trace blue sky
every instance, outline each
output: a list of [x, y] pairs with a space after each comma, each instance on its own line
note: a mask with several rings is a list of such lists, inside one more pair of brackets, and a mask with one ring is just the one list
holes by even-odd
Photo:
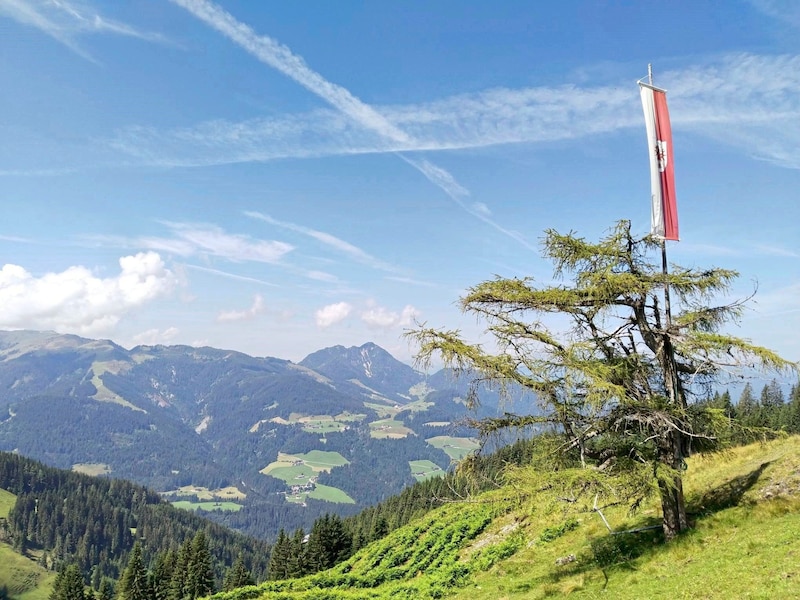
[[635, 2], [426, 1], [382, 2], [210, 2], [203, 0], [133, 0], [129, 2], [0, 0], [0, 279], [0, 328], [48, 329], [110, 339], [129, 347], [141, 343], [209, 345], [296, 360], [321, 347], [375, 341], [405, 361], [414, 353], [401, 333], [416, 320], [477, 334], [480, 325], [460, 314], [455, 302], [467, 287], [496, 275], [551, 281], [551, 267], [538, 255], [542, 231], [548, 227], [596, 238], [621, 218], [643, 235], [649, 229], [649, 177], [645, 130], [636, 82], [652, 62], [657, 84], [668, 89], [673, 132], [681, 242], [668, 244], [670, 260], [687, 265], [730, 267], [741, 272], [731, 298], [759, 292], [736, 332], [800, 360], [800, 4], [791, 0]]

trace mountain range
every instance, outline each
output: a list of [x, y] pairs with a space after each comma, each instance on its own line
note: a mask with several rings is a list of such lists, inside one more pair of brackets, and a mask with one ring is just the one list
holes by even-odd
[[[303, 526], [327, 510], [347, 515], [396, 493], [409, 484], [438, 474], [476, 446], [473, 431], [458, 423], [470, 414], [465, 405], [466, 383], [443, 371], [427, 377], [372, 343], [350, 348], [338, 346], [314, 352], [298, 363], [276, 358], [258, 358], [237, 352], [206, 347], [172, 346], [138, 346], [128, 350], [112, 342], [50, 332], [14, 331], [0, 334], [0, 450], [14, 451], [57, 467], [129, 479], [151, 487], [190, 508], [206, 510], [216, 519], [261, 537], [272, 537], [279, 527]], [[497, 409], [497, 396], [485, 396], [482, 415]]]

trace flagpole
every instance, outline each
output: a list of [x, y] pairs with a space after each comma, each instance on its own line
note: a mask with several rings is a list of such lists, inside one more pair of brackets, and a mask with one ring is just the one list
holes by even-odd
[[[671, 312], [670, 291], [668, 279], [668, 265], [666, 249], [666, 240], [663, 236], [660, 242], [662, 261], [662, 273], [664, 277], [664, 293], [665, 315], [665, 324], [668, 331], [671, 327]], [[648, 82], [650, 86], [654, 86], [653, 77], [652, 64], [648, 62]]]

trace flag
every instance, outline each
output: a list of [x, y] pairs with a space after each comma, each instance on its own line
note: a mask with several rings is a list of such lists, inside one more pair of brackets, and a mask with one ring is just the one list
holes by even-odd
[[676, 196], [675, 191], [672, 137], [665, 91], [658, 88], [639, 82], [647, 132], [648, 145], [650, 152], [651, 190], [651, 234], [662, 239], [671, 240], [679, 240]]

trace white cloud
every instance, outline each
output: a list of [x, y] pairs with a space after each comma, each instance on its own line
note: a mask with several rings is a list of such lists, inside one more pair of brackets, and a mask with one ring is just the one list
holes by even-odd
[[170, 327], [162, 331], [156, 328], [149, 329], [133, 336], [132, 340], [135, 345], [145, 345], [149, 346], [158, 345], [168, 345], [173, 341], [179, 333], [179, 329], [175, 327]]
[[[383, 145], [387, 139], [395, 144], [413, 147], [417, 142], [391, 118], [362, 101], [345, 88], [329, 81], [308, 67], [303, 58], [295, 54], [287, 47], [265, 35], [258, 35], [246, 24], [238, 21], [229, 13], [208, 0], [171, 0], [224, 35], [261, 61], [289, 77], [322, 99], [367, 130], [380, 136]], [[456, 181], [452, 174], [426, 160], [417, 161], [404, 158], [408, 164], [413, 166], [454, 200], [458, 205], [504, 234], [520, 242], [528, 248], [533, 249], [521, 236], [498, 225], [485, 214], [475, 212], [463, 204], [459, 198], [468, 194], [467, 190]]]
[[127, 24], [104, 17], [87, 3], [63, 0], [0, 0], [0, 15], [5, 15], [25, 25], [35, 27], [58, 41], [85, 58], [92, 60], [91, 56], [77, 44], [76, 38], [85, 34], [106, 33], [136, 38], [149, 41], [165, 42], [165, 38], [158, 34], [141, 31]]
[[411, 326], [420, 314], [420, 311], [411, 305], [406, 305], [400, 313], [378, 306], [371, 306], [361, 313], [361, 317], [362, 321], [372, 328], [379, 328], [386, 329], [401, 326]]
[[[443, 151], [525, 143], [548, 143], [643, 127], [640, 103], [633, 80], [605, 86], [583, 87], [572, 85], [513, 89], [499, 88], [417, 104], [377, 107], [386, 118], [411, 133], [411, 140], [404, 142], [383, 138], [330, 110], [236, 123], [220, 121], [167, 132], [141, 128], [120, 131], [111, 144], [127, 153], [161, 164], [200, 165], [368, 153]], [[698, 133], [744, 150], [748, 154], [791, 168], [800, 168], [800, 55], [764, 56], [740, 53], [723, 56], [702, 64], [658, 74], [658, 84], [668, 88], [673, 128]], [[446, 171], [424, 159], [407, 160], [475, 216], [486, 216], [478, 206], [463, 202], [469, 192]]]
[[346, 241], [332, 235], [328, 233], [316, 230], [300, 225], [275, 219], [268, 215], [254, 211], [244, 211], [246, 216], [263, 221], [269, 224], [306, 235], [362, 263], [378, 269], [392, 272], [398, 269], [372, 256], [363, 250]]
[[210, 256], [222, 258], [235, 262], [244, 262], [249, 261], [275, 264], [295, 248], [291, 244], [278, 241], [254, 239], [245, 235], [228, 233], [216, 225], [172, 222], [161, 222], [172, 231], [172, 237], [161, 237], [155, 236], [132, 238], [126, 238], [103, 235], [87, 236], [85, 240], [91, 243], [109, 244], [125, 247], [144, 248], [151, 250], [170, 253], [184, 257], [197, 256]]
[[305, 271], [305, 276], [310, 279], [323, 282], [330, 283], [336, 283], [340, 280], [334, 275], [326, 272], [315, 270]]
[[348, 317], [352, 310], [353, 306], [346, 302], [340, 302], [334, 304], [328, 305], [320, 309], [315, 312], [315, 318], [317, 326], [321, 328], [326, 328], [342, 321]]
[[239, 310], [223, 311], [218, 315], [217, 320], [221, 322], [244, 321], [252, 320], [259, 315], [265, 312], [266, 309], [262, 295], [255, 295], [253, 303], [250, 308], [243, 310]]
[[261, 285], [273, 287], [281, 287], [277, 284], [248, 276], [244, 276], [216, 269], [195, 265], [188, 264], [184, 266], [189, 269], [209, 273], [236, 280], [259, 284]]
[[794, 0], [750, 0], [750, 2], [756, 9], [773, 18], [777, 19], [795, 27], [800, 27], [800, 5]]
[[73, 266], [59, 273], [48, 273], [37, 278], [19, 265], [5, 264], [0, 272], [0, 327], [11, 328], [51, 329], [64, 333], [70, 332], [92, 335], [111, 330], [126, 313], [170, 292], [176, 283], [176, 276], [167, 269], [157, 253], [147, 252], [119, 258], [121, 272], [115, 277], [99, 278], [84, 266]]
[[295, 54], [287, 47], [267, 36], [257, 34], [247, 25], [238, 21], [230, 14], [218, 6], [205, 0], [171, 0], [176, 4], [183, 7], [195, 16], [230, 39], [259, 60], [282, 73], [324, 100], [355, 121], [389, 139], [400, 141], [409, 141], [409, 136], [393, 124], [377, 111], [357, 98], [346, 89], [325, 79], [318, 73], [309, 68], [302, 57]]

